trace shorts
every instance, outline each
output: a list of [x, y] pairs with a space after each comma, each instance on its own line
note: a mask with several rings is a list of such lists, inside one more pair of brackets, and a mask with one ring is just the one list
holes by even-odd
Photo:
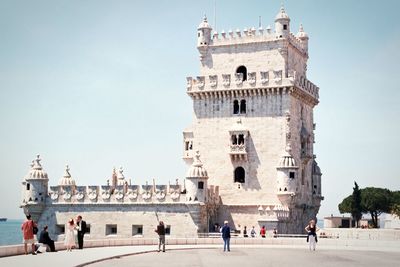
[[23, 243], [26, 244], [35, 244], [35, 239], [33, 238], [31, 239], [23, 239]]

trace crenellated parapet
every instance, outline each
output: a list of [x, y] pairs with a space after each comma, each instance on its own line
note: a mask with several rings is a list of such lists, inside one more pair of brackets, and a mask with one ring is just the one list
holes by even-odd
[[309, 98], [310, 101], [317, 105], [319, 97], [319, 88], [303, 76], [296, 75], [296, 71], [289, 71], [287, 77], [283, 77], [283, 70], [263, 70], [265, 71], [253, 72], [248, 72], [247, 77], [247, 81], [243, 79], [242, 73], [225, 74], [193, 77], [187, 77], [187, 94], [193, 98], [205, 98], [217, 96], [234, 95], [246, 95], [275, 93], [280, 88], [290, 88], [297, 89], [299, 95]]
[[[52, 204], [63, 204], [67, 203], [74, 204], [100, 204], [104, 203], [115, 204], [127, 203], [125, 204], [140, 203], [171, 203], [186, 202], [184, 189], [182, 185], [147, 185], [137, 185], [117, 186], [113, 191], [111, 186], [107, 185], [79, 186], [50, 186], [49, 195]], [[207, 199], [212, 202], [217, 202], [219, 198], [219, 191], [218, 187], [211, 186], [208, 192], [209, 195]]]

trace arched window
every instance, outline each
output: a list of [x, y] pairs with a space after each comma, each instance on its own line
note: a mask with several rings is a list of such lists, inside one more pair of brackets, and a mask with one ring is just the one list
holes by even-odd
[[236, 71], [236, 73], [242, 73], [243, 77], [243, 81], [246, 81], [247, 79], [247, 69], [246, 67], [242, 65], [243, 66], [239, 66]]
[[237, 167], [234, 172], [234, 182], [243, 183], [245, 183], [245, 171], [243, 167]]
[[239, 145], [243, 145], [244, 143], [244, 135], [242, 134], [240, 134], [238, 139], [238, 143]]
[[232, 135], [232, 145], [234, 145], [238, 144], [237, 136], [236, 135]]
[[239, 102], [238, 100], [234, 100], [233, 107], [233, 114], [239, 114]]
[[240, 105], [240, 114], [246, 114], [246, 100], [241, 100]]

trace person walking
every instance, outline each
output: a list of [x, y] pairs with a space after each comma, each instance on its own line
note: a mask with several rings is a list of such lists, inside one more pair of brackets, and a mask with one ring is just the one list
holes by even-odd
[[32, 255], [36, 255], [35, 249], [35, 245], [34, 234], [34, 228], [36, 228], [36, 233], [37, 231], [37, 226], [31, 218], [31, 215], [29, 214], [27, 215], [26, 216], [26, 221], [22, 224], [21, 229], [23, 233], [23, 239], [25, 255], [29, 254], [28, 253], [28, 247], [27, 249], [28, 244], [31, 244], [31, 251]]
[[260, 228], [260, 236], [263, 238], [267, 237], [266, 236], [266, 230], [265, 226], [262, 226], [261, 230]]
[[251, 237], [254, 237], [252, 238], [256, 237], [256, 233], [255, 228], [253, 225], [250, 233]]
[[231, 230], [229, 226], [228, 225], [228, 221], [224, 221], [224, 225], [221, 229], [222, 236], [224, 243], [224, 253], [227, 249], [228, 253], [230, 250], [230, 243], [231, 233], [230, 235]]
[[83, 249], [84, 237], [85, 234], [87, 229], [86, 226], [86, 222], [83, 220], [81, 215], [78, 215], [76, 220], [77, 222], [77, 231], [78, 247], [79, 249]]
[[316, 243], [318, 242], [316, 232], [320, 230], [316, 225], [315, 220], [310, 220], [308, 225], [305, 228], [308, 234], [307, 237], [307, 242], [309, 242], [309, 249], [315, 251], [316, 247]]
[[46, 224], [40, 234], [39, 243], [41, 243], [49, 246], [51, 252], [55, 252], [55, 246], [54, 242], [49, 236], [48, 230], [48, 226]]
[[159, 235], [159, 239], [158, 252], [160, 252], [161, 250], [161, 246], [164, 253], [165, 251], [165, 227], [163, 221], [160, 221], [158, 227], [157, 225], [157, 229], [154, 231]]
[[73, 249], [76, 245], [75, 240], [75, 235], [74, 233], [76, 225], [75, 224], [73, 218], [71, 218], [68, 222], [65, 227], [65, 238], [64, 243], [67, 249], [67, 251], [72, 251], [72, 247]]

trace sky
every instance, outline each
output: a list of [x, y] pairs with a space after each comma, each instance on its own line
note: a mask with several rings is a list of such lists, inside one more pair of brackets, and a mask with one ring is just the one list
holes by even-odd
[[[71, 174], [79, 185], [105, 184], [114, 167], [124, 166], [124, 175], [135, 184], [142, 184], [155, 178], [158, 184], [185, 178], [186, 167], [182, 159], [182, 130], [191, 124], [192, 116], [192, 101], [186, 94], [186, 76], [198, 76], [200, 63], [196, 43], [196, 32], [203, 15], [207, 14], [211, 24], [215, 25], [214, 0], [194, 1], [103, 1], [99, 0], [65, 1], [11, 1], [0, 0], [0, 172], [0, 217], [23, 218], [23, 213], [19, 206], [21, 195], [21, 183], [37, 153], [41, 155], [43, 167], [50, 177], [49, 185], [56, 185], [63, 175], [65, 164], [69, 164]], [[308, 79], [320, 87], [320, 104], [313, 110], [316, 126], [314, 151], [322, 171], [322, 190], [324, 197], [318, 218], [339, 213], [337, 207], [343, 198], [350, 194], [355, 180], [361, 187], [374, 186], [400, 190], [400, 176], [397, 164], [400, 147], [398, 140], [400, 129], [400, 85], [396, 78], [400, 69], [400, 30], [397, 19], [400, 1], [322, 0], [285, 0], [284, 4], [291, 21], [291, 31], [297, 33], [300, 22], [310, 37], [309, 46]], [[216, 0], [216, 30], [258, 27], [260, 15], [263, 27], [272, 25], [281, 4], [280, 0], [238, 1]]]

